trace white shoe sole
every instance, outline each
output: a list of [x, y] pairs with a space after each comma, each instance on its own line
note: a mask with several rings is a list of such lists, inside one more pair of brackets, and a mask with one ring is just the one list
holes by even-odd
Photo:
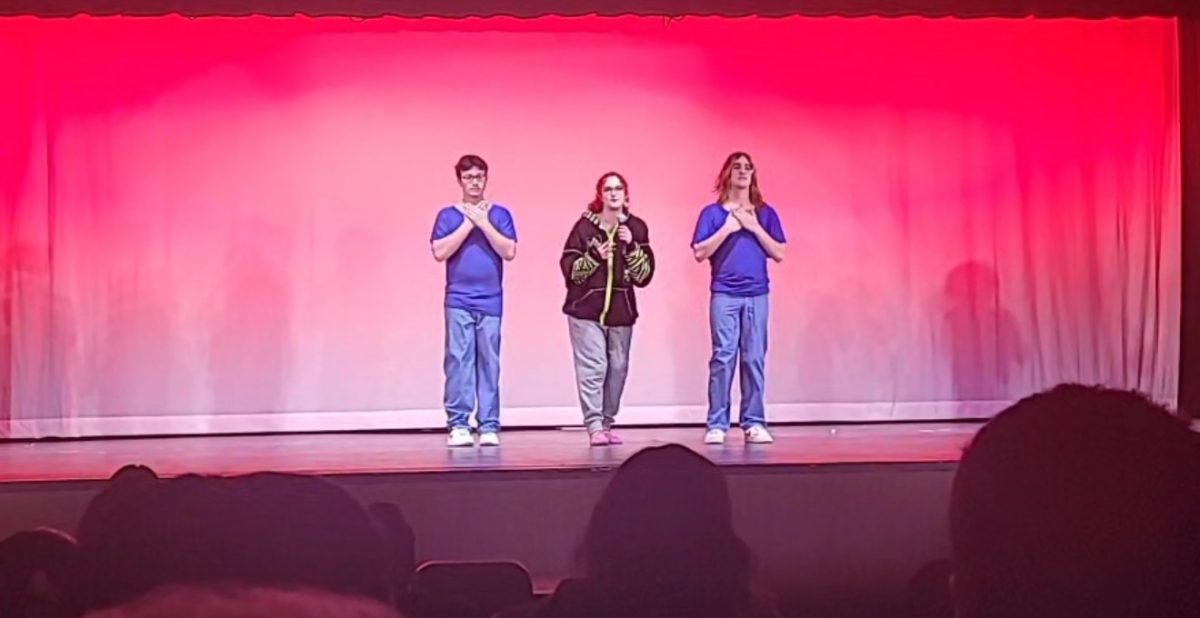
[[498, 437], [496, 437], [489, 439], [483, 436], [481, 436], [478, 443], [482, 447], [496, 447], [500, 446], [500, 442]]
[[473, 436], [468, 436], [462, 439], [451, 437], [447, 439], [447, 445], [452, 448], [475, 447], [475, 442]]

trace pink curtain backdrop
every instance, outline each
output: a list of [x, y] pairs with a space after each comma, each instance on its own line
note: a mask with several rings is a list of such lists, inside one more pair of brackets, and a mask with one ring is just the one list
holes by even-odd
[[513, 210], [520, 238], [518, 258], [507, 266], [502, 385], [503, 419], [511, 426], [579, 423], [557, 259], [565, 235], [606, 169], [622, 171], [659, 256], [657, 279], [643, 294], [622, 421], [700, 423], [706, 406], [708, 267], [694, 263], [687, 243], [723, 156], [738, 148], [755, 154], [765, 195], [780, 213], [790, 241], [788, 260], [774, 266], [768, 380], [769, 416], [775, 420], [879, 420], [986, 416], [1014, 398], [1065, 380], [1134, 388], [1172, 404], [1178, 381], [1180, 282], [1180, 166], [1176, 27], [1172, 19], [1107, 20], [704, 18], [377, 19], [0, 18], [0, 188], [3, 222], [0, 232], [0, 437], [441, 426], [442, 267], [431, 259], [427, 241], [436, 210], [458, 196], [451, 165], [463, 152], [479, 153], [492, 165], [490, 197]]

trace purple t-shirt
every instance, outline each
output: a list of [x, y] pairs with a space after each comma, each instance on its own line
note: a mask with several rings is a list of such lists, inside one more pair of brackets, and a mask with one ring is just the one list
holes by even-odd
[[[481, 312], [487, 315], [498, 316], [502, 315], [503, 297], [502, 283], [503, 277], [503, 260], [493, 249], [482, 231], [477, 228], [471, 231], [460, 247], [446, 262], [445, 307]], [[455, 206], [448, 206], [438, 213], [431, 236], [431, 241], [445, 237], [457, 229], [466, 217]], [[508, 210], [500, 205], [492, 204], [488, 211], [488, 220], [504, 236], [513, 240], [517, 239], [513, 218]]]
[[[709, 259], [712, 270], [711, 292], [743, 297], [757, 296], [769, 293], [769, 279], [767, 269], [767, 254], [751, 231], [743, 229], [730, 235]], [[720, 203], [714, 203], [705, 207], [700, 213], [693, 237], [693, 245], [710, 237], [724, 225], [727, 216], [731, 216]], [[785, 243], [786, 239], [778, 215], [771, 206], [765, 204], [756, 210], [757, 219], [769, 236], [780, 243]]]

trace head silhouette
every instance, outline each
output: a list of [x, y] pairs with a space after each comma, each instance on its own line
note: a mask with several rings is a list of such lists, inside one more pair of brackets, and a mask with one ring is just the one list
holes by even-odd
[[81, 543], [99, 533], [118, 516], [125, 503], [136, 503], [140, 496], [154, 488], [159, 480], [155, 472], [148, 467], [140, 465], [126, 465], [119, 469], [89, 503], [77, 526], [77, 535]]
[[735, 606], [747, 601], [750, 560], [748, 549], [734, 531], [729, 493], [724, 476], [717, 466], [684, 446], [672, 445], [644, 449], [627, 460], [616, 472], [592, 513], [580, 554], [590, 580], [600, 587], [640, 599], [656, 599], [668, 605], [674, 597], [686, 597], [714, 608]]
[[1200, 452], [1195, 435], [1163, 408], [1134, 393], [1070, 385], [1024, 399], [996, 417], [978, 433], [962, 459], [952, 491], [951, 522], [955, 567], [954, 590], [962, 618], [998, 618], [1042, 616], [1200, 616]]
[[52, 617], [69, 615], [66, 601], [77, 559], [77, 545], [69, 535], [53, 529], [42, 528], [18, 533], [0, 541], [0, 616]]
[[261, 586], [306, 587], [341, 594], [389, 600], [391, 588], [385, 574], [382, 541], [365, 509], [342, 488], [314, 477], [264, 473], [232, 478], [187, 476], [160, 482], [135, 503], [126, 503], [102, 533], [81, 542], [81, 555], [87, 576], [82, 587], [84, 609], [107, 607], [128, 601], [159, 586], [175, 584], [207, 584], [230, 582]]

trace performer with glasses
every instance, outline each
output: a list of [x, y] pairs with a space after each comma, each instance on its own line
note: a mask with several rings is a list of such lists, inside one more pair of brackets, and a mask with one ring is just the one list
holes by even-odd
[[488, 176], [488, 164], [477, 155], [465, 155], [457, 162], [455, 170], [461, 192], [461, 201], [438, 212], [431, 238], [434, 260], [446, 263], [445, 316], [446, 331], [444, 364], [445, 378], [444, 403], [448, 418], [449, 447], [475, 446], [469, 423], [471, 413], [476, 412], [480, 446], [498, 446], [500, 426], [499, 409], [499, 367], [503, 297], [503, 262], [515, 259], [517, 239], [513, 218], [505, 207], [488, 202], [484, 197]]
[[608, 172], [597, 181], [594, 198], [567, 237], [560, 262], [567, 290], [563, 311], [567, 315], [580, 403], [591, 446], [617, 445], [623, 442], [613, 429], [628, 371], [632, 330], [638, 316], [635, 288], [647, 286], [653, 277], [654, 257], [649, 241], [647, 224], [630, 212], [628, 183], [620, 173]]

